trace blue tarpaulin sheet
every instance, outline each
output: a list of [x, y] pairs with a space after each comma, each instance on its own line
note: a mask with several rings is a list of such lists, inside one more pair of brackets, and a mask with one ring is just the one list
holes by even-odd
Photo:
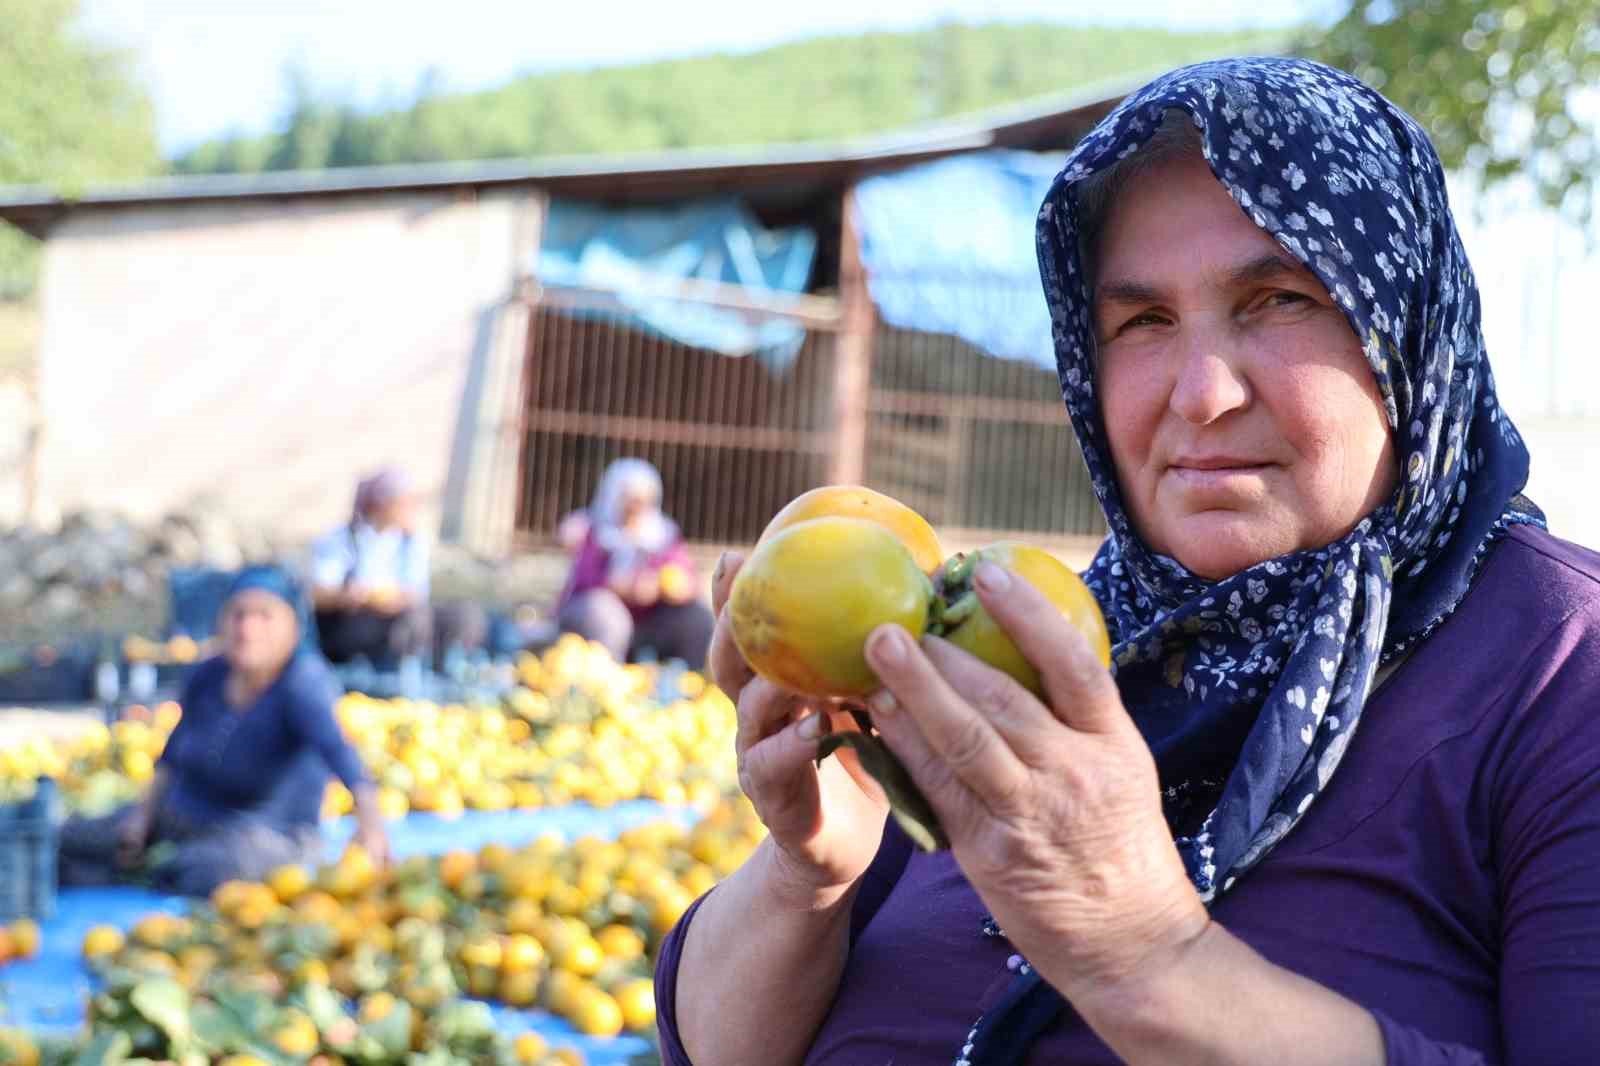
[[1036, 216], [1050, 183], [1062, 164], [1059, 154], [992, 151], [960, 155], [869, 178], [855, 187], [854, 218], [871, 295], [882, 321], [899, 328], [954, 335], [996, 357], [1023, 360], [1053, 370], [1055, 362], [1048, 312], [1040, 284], [1034, 238]]
[[695, 280], [742, 286], [758, 297], [764, 293], [790, 294], [804, 292], [815, 256], [815, 236], [808, 228], [765, 229], [737, 199], [718, 199], [660, 208], [612, 208], [556, 198], [549, 206], [535, 272], [540, 282], [612, 290], [627, 311], [624, 315], [589, 311], [597, 317], [621, 318], [682, 343], [734, 356], [753, 355], [777, 371], [789, 366], [804, 339], [803, 327], [774, 317], [755, 322], [736, 312], [684, 299]]
[[[81, 961], [80, 948], [85, 933], [94, 925], [109, 924], [125, 929], [152, 911], [182, 913], [191, 905], [188, 899], [122, 886], [106, 888], [72, 888], [59, 891], [55, 917], [41, 924], [41, 950], [37, 957], [0, 966], [0, 1028], [13, 1026], [41, 1033], [68, 1034], [80, 1030], [93, 980]], [[601, 809], [579, 804], [535, 811], [469, 812], [452, 819], [417, 813], [389, 824], [391, 843], [397, 859], [420, 854], [438, 854], [454, 848], [476, 849], [493, 840], [516, 848], [551, 832], [570, 840], [587, 835], [612, 837], [633, 826], [666, 817], [691, 825], [696, 816], [690, 809], [665, 807], [649, 801], [632, 801]], [[626, 1035], [613, 1039], [589, 1038], [547, 1012], [490, 1005], [502, 1031], [513, 1035], [532, 1029], [545, 1036], [551, 1046], [572, 1045], [582, 1050], [591, 1066], [617, 1066], [650, 1046], [644, 1038]], [[345, 818], [323, 823], [329, 854], [336, 853], [353, 832], [353, 819]]]

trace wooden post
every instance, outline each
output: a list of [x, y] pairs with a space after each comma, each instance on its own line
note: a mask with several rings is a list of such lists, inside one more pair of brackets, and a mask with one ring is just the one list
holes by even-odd
[[853, 216], [854, 194], [851, 189], [844, 194], [842, 206], [840, 263], [841, 327], [836, 337], [833, 406], [836, 443], [828, 480], [835, 484], [860, 484], [864, 479], [872, 352], [876, 320], [865, 271], [860, 260], [859, 243]]
[[22, 519], [23, 524], [37, 524], [39, 520], [39, 470], [44, 431], [44, 418], [38, 371], [36, 367], [27, 383], [26, 393], [29, 405], [29, 415], [24, 447]]

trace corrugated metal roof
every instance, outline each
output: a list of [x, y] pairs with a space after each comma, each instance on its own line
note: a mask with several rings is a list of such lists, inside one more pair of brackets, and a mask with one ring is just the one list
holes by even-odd
[[881, 135], [836, 143], [769, 145], [616, 155], [597, 155], [336, 168], [320, 170], [164, 177], [123, 185], [98, 187], [70, 198], [41, 187], [0, 188], [0, 217], [39, 236], [70, 210], [204, 201], [319, 196], [387, 191], [538, 186], [560, 194], [631, 197], [643, 194], [682, 196], [711, 186], [721, 190], [789, 182], [844, 182], [884, 167], [989, 147], [1065, 147], [1143, 79], [1120, 79], [957, 118], [932, 122]]

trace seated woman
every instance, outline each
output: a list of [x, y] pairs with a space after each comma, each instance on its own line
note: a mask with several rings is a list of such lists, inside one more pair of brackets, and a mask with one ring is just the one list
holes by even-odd
[[391, 667], [407, 657], [436, 662], [438, 652], [454, 643], [467, 647], [481, 647], [487, 622], [482, 613], [469, 605], [438, 609], [430, 603], [430, 552], [426, 540], [416, 532], [417, 498], [405, 473], [391, 467], [360, 481], [350, 520], [319, 539], [313, 547], [310, 577], [320, 646], [330, 662], [342, 664], [361, 657], [380, 667]]
[[[1016, 1066], [1023, 1063], [1593, 1064], [1600, 1036], [1600, 555], [1555, 537], [1523, 491], [1531, 457], [1496, 399], [1472, 272], [1448, 208], [1443, 169], [1422, 127], [1374, 90], [1344, 73], [1299, 59], [1217, 60], [1162, 76], [1113, 110], [1072, 152], [1037, 216], [1039, 254], [1065, 402], [1110, 530], [1084, 579], [1103, 607], [1113, 643], [1111, 670], [1028, 583], [995, 566], [977, 568], [978, 597], [1042, 674], [1040, 697], [944, 641], [882, 626], [865, 644], [882, 689], [868, 699], [873, 727], [923, 792], [951, 842], [949, 851], [919, 852], [853, 754], [816, 761], [819, 735], [853, 719], [754, 678], [721, 622], [711, 651], [717, 683], [738, 701], [740, 780], [771, 833], [746, 864], [704, 896], [661, 947], [657, 983], [664, 1063]], [[739, 565], [729, 558], [713, 580], [720, 604]]]
[[[581, 536], [570, 534], [576, 545], [570, 576], [558, 602], [558, 627], [604, 644], [620, 662], [650, 648], [660, 660], [679, 659], [693, 669], [702, 668], [715, 619], [697, 596], [698, 579], [677, 525], [661, 511], [662, 481], [654, 466], [640, 459], [619, 459], [608, 467], [581, 524]], [[570, 516], [565, 525], [576, 529]]]
[[202, 896], [229, 879], [261, 879], [279, 864], [317, 862], [321, 851], [319, 824], [321, 801], [331, 770], [355, 796], [357, 839], [380, 864], [387, 859], [387, 840], [374, 788], [334, 717], [335, 680], [315, 652], [302, 649], [298, 590], [283, 569], [261, 565], [243, 570], [232, 584], [220, 618], [221, 655], [198, 665], [181, 694], [183, 713], [162, 754], [144, 799], [99, 819], [70, 819], [61, 830], [60, 878], [63, 884], [105, 884], [143, 865], [150, 846], [168, 843], [170, 855], [146, 871], [159, 890]]

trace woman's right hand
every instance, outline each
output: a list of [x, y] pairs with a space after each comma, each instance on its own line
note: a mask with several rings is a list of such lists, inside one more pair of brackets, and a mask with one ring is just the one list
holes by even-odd
[[780, 886], [804, 907], [833, 901], [863, 875], [877, 853], [888, 808], [884, 794], [848, 748], [816, 765], [817, 739], [824, 731], [857, 729], [854, 717], [840, 704], [799, 697], [754, 674], [733, 640], [727, 599], [743, 557], [726, 552], [713, 577], [713, 605], [717, 618], [709, 658], [714, 681], [738, 706], [737, 754], [741, 787], [766, 825], [785, 884]]

